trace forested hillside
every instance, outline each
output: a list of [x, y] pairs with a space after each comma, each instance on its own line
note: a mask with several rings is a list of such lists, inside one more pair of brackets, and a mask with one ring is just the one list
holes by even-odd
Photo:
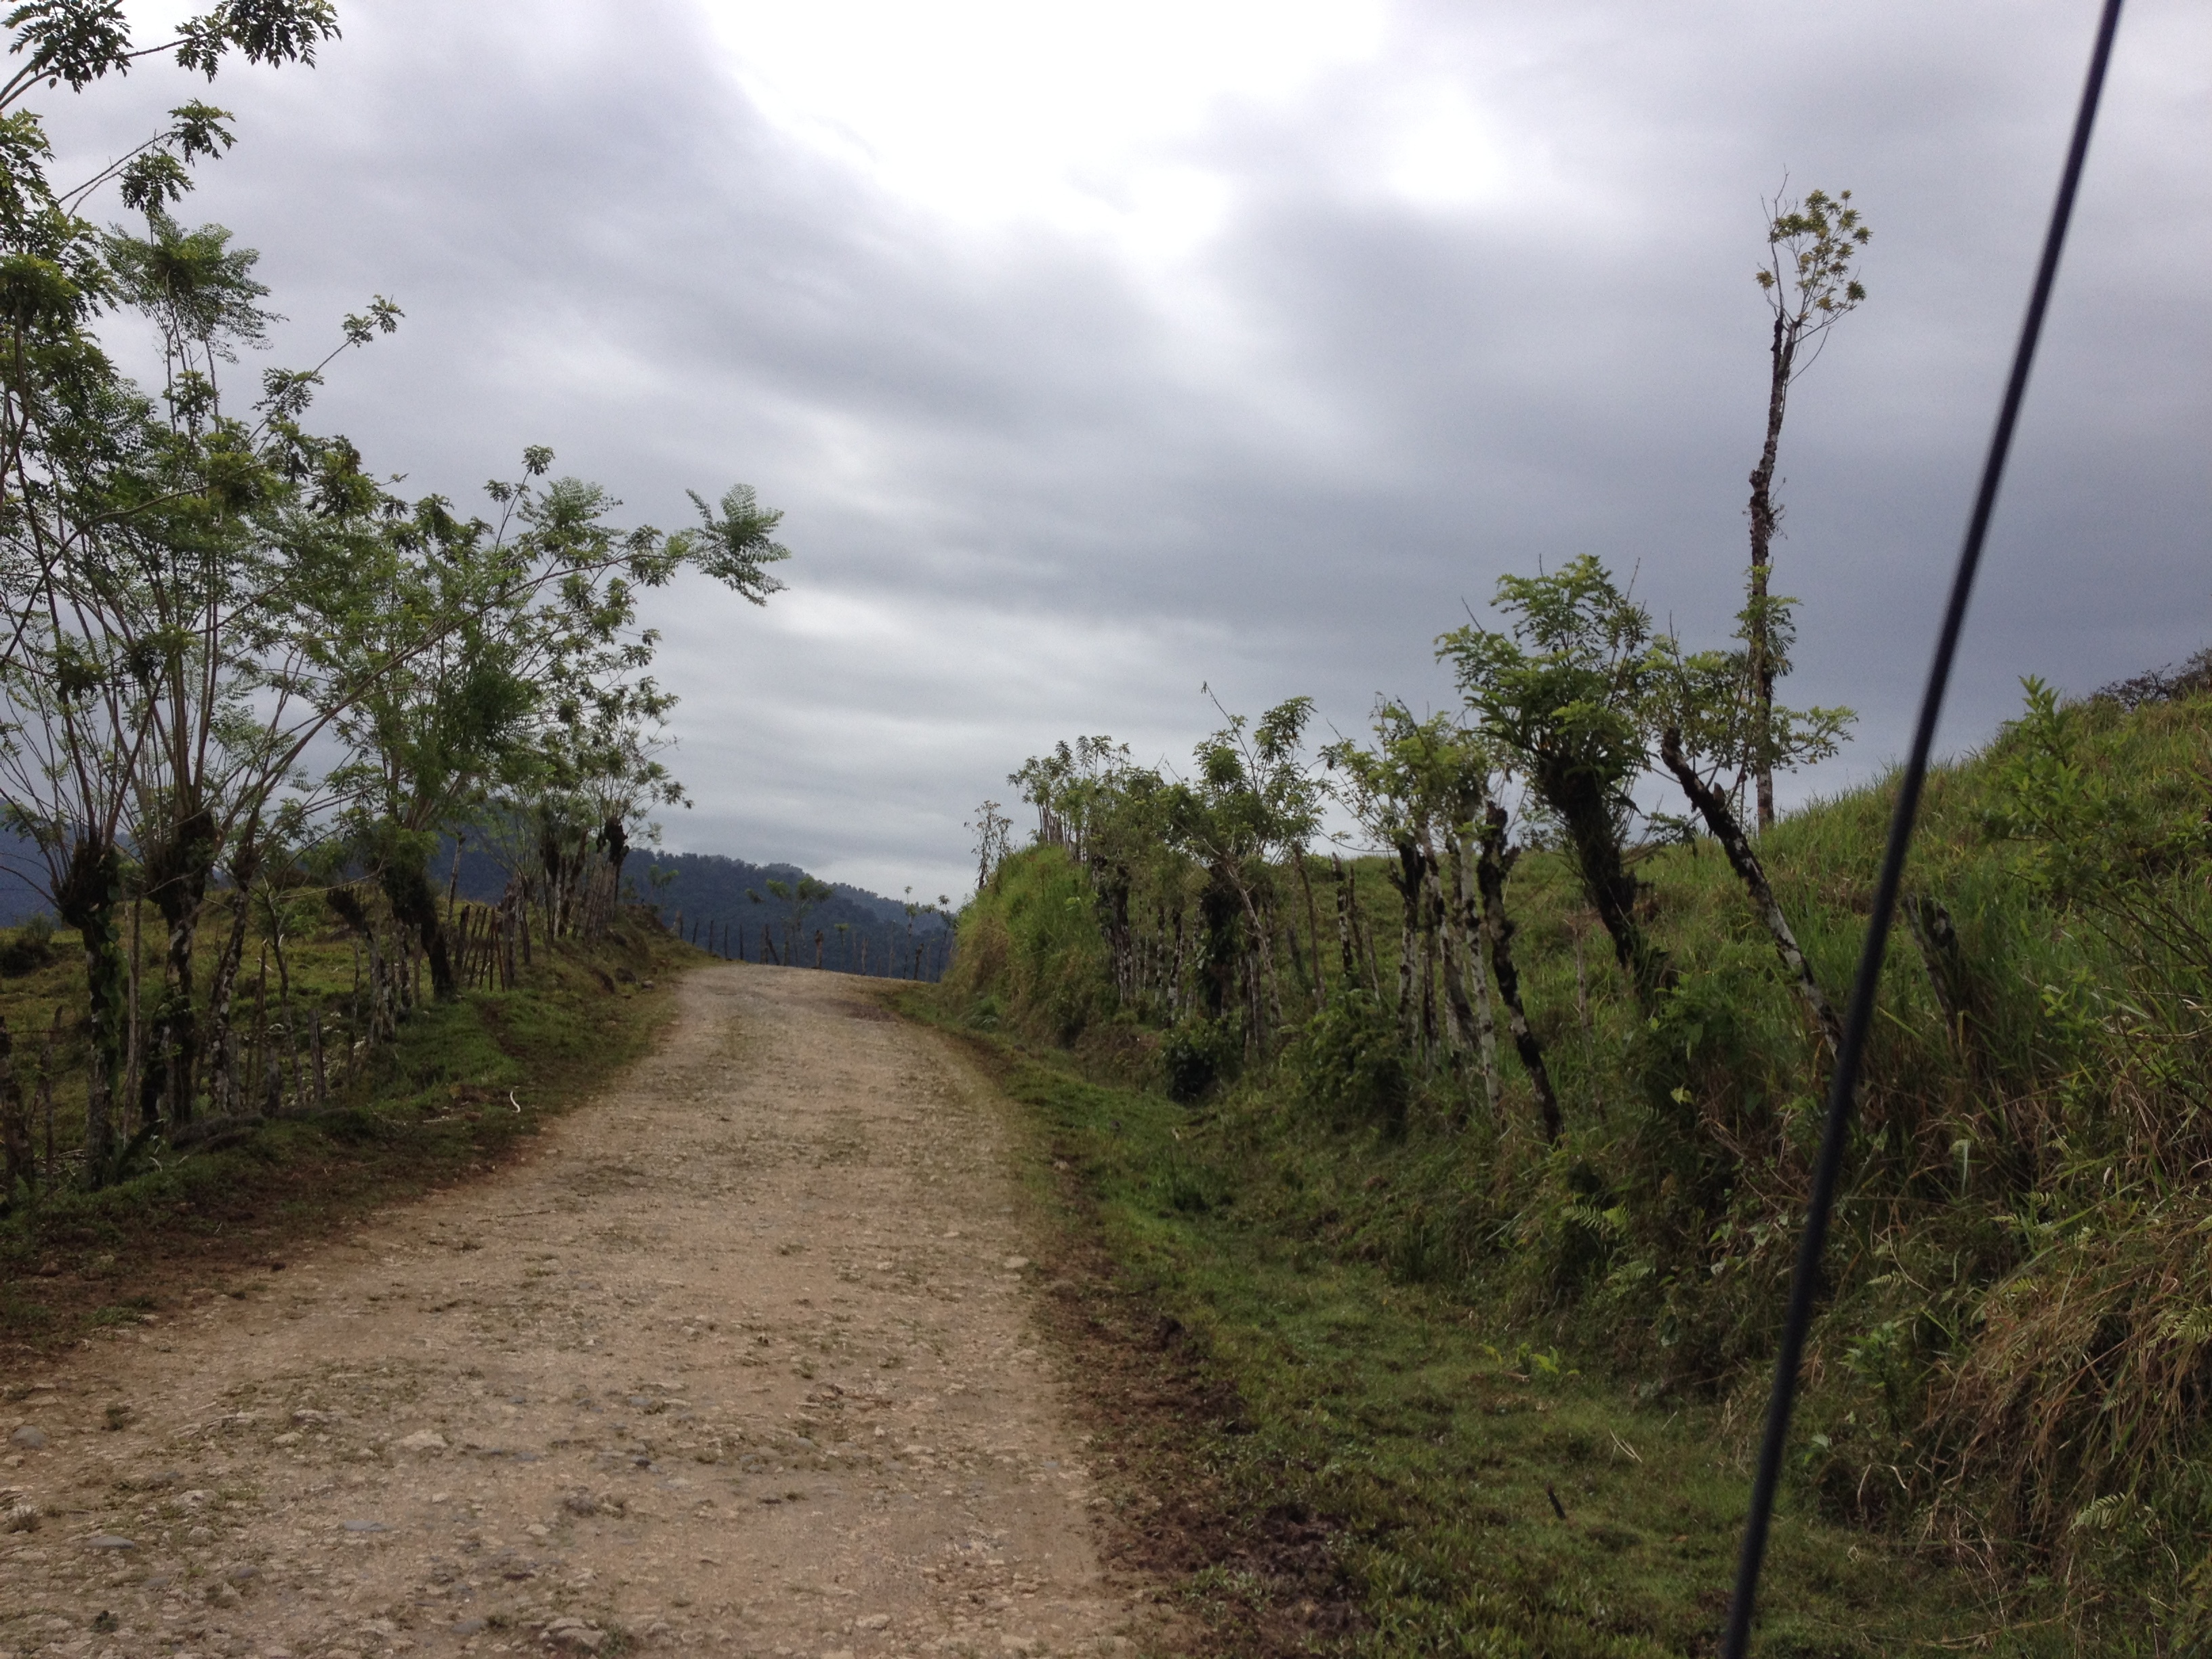
[[647, 875], [652, 903], [684, 937], [721, 956], [826, 969], [873, 975], [934, 980], [944, 973], [953, 940], [946, 900], [889, 899], [847, 884], [823, 882], [791, 865], [757, 866], [718, 854], [655, 853]]
[[[949, 960], [952, 939], [947, 901], [894, 900], [844, 883], [826, 883], [789, 864], [757, 865], [726, 855], [653, 850], [635, 854], [627, 866], [626, 896], [653, 909], [666, 927], [720, 957], [752, 961], [783, 961], [796, 951], [793, 966], [813, 963], [816, 932], [821, 932], [823, 969], [911, 979], [936, 979]], [[491, 851], [448, 836], [431, 860], [463, 898], [495, 904], [514, 878], [514, 872]]]
[[[1174, 1138], [1079, 1139], [1133, 1229], [1168, 1230], [1140, 1258], [1213, 1329], [1255, 1416], [1287, 1413], [1312, 1458], [1299, 1500], [1338, 1519], [1368, 1613], [1438, 1648], [1477, 1628], [1527, 1641], [1560, 1602], [1524, 1582], [1504, 1612], [1486, 1534], [1462, 1530], [1495, 1446], [1474, 1379], [1445, 1384], [1423, 1430], [1466, 1459], [1463, 1486], [1380, 1497], [1352, 1477], [1416, 1447], [1354, 1428], [1363, 1358], [1244, 1292], [1224, 1262], [1292, 1260], [1415, 1291], [1516, 1362], [1603, 1376], [1632, 1403], [1706, 1415], [1721, 1474], [1739, 1477], [1764, 1390], [1816, 1136], [1835, 1004], [1856, 949], [1890, 805], [1886, 787], [1861, 789], [1746, 833], [1721, 782], [1686, 763], [1680, 658], [1591, 567], [1504, 586], [1505, 631], [1446, 635], [1470, 695], [1464, 716], [1379, 711], [1373, 743], [1307, 750], [1299, 702], [1202, 744], [1185, 782], [1138, 769], [1100, 740], [1034, 761], [1022, 775], [1045, 808], [1038, 844], [1003, 858], [963, 922], [948, 1009], [971, 1026], [1069, 1050], [1090, 1076], [1164, 1096]], [[2201, 664], [2071, 702], [2031, 681], [2024, 713], [1985, 750], [1934, 776], [1881, 1004], [1790, 1478], [1798, 1524], [1837, 1523], [1936, 1570], [1966, 1569], [1973, 1610], [1942, 1620], [1899, 1580], [1844, 1615], [1918, 1639], [2009, 1637], [2023, 1650], [2179, 1653], [2212, 1624], [2201, 1572], [2212, 1328], [2205, 1002], [2212, 988], [2212, 707]], [[1332, 794], [1380, 855], [1316, 852], [1320, 810]], [[1665, 768], [1694, 819], [1631, 805]], [[1338, 1370], [1279, 1373], [1259, 1356], [1282, 1342]], [[1563, 591], [1589, 625], [1534, 629]], [[1652, 1545], [1624, 1537], [1620, 1595]], [[1144, 1123], [1136, 1101], [1076, 1116]], [[1705, 1558], [1710, 1586], [1725, 1583], [1725, 1537]]]

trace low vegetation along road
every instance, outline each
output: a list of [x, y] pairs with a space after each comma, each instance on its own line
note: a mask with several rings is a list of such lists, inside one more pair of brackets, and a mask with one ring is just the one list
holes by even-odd
[[839, 975], [733, 965], [692, 974], [660, 1048], [607, 1098], [555, 1124], [529, 1160], [496, 1176], [387, 1213], [337, 1246], [201, 1290], [188, 1315], [122, 1330], [11, 1390], [0, 1478], [14, 1531], [0, 1539], [0, 1652], [76, 1655], [325, 1656], [696, 1647], [769, 1655], [1109, 1652], [1128, 1648], [1142, 1604], [1101, 1571], [1085, 1440], [1060, 1407], [1051, 1362], [1035, 1334], [1001, 1102], [938, 1037], [890, 1018], [863, 982]]

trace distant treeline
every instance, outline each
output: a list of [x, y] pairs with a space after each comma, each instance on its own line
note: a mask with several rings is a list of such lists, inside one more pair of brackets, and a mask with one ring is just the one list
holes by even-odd
[[[793, 896], [816, 879], [789, 864], [757, 865], [721, 855], [690, 854], [632, 854], [626, 865], [627, 881], [639, 902], [655, 907], [665, 924], [716, 954], [737, 959], [815, 964], [815, 932], [822, 932], [821, 965], [825, 969], [908, 978], [918, 976], [932, 981], [941, 976], [951, 958], [953, 933], [939, 904], [915, 904], [910, 917], [907, 903], [846, 884], [823, 883], [830, 896], [806, 903], [776, 896], [777, 884]], [[507, 890], [511, 874], [502, 863], [477, 845], [462, 846], [457, 871], [450, 837], [429, 862], [434, 879], [459, 898], [496, 906]], [[31, 850], [0, 836], [0, 927], [15, 927], [52, 908], [33, 884], [9, 866], [27, 862]]]
[[722, 957], [893, 977], [938, 979], [949, 963], [953, 936], [939, 905], [887, 898], [849, 884], [819, 882], [790, 864], [759, 866], [718, 854], [663, 854], [631, 861], [639, 896], [687, 939]]

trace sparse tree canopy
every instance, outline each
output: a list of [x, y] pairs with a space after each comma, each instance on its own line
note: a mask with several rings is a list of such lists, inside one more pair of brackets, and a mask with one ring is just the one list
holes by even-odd
[[[308, 428], [314, 394], [337, 357], [396, 329], [400, 308], [381, 295], [341, 323], [319, 362], [240, 377], [236, 366], [268, 345], [276, 315], [254, 252], [222, 225], [189, 226], [176, 215], [197, 164], [221, 156], [234, 141], [226, 112], [198, 100], [178, 105], [162, 130], [88, 180], [57, 184], [35, 96], [83, 89], [160, 56], [210, 78], [227, 62], [310, 64], [337, 26], [325, 0], [223, 0], [155, 45], [137, 46], [113, 0], [36, 0], [6, 15], [16, 68], [0, 87], [0, 786], [8, 823], [38, 860], [30, 873], [83, 942], [92, 1065], [84, 1169], [96, 1184], [152, 1133], [183, 1130], [210, 1090], [234, 1105], [228, 1029], [252, 891], [296, 878], [302, 859], [335, 877], [368, 874], [404, 942], [355, 896], [339, 912], [370, 944], [377, 975], [419, 951], [440, 997], [455, 994], [458, 973], [426, 860], [441, 836], [469, 834], [515, 851], [519, 893], [553, 933], [599, 925], [614, 902], [625, 851], [652, 811], [684, 798], [663, 757], [672, 698], [650, 676], [657, 637], [635, 625], [639, 595], [695, 571], [759, 605], [777, 589], [776, 514], [736, 485], [677, 532], [617, 526], [607, 493], [576, 478], [547, 479], [550, 452], [527, 451], [522, 482], [489, 486], [496, 520], [460, 516], [444, 498], [394, 496], [347, 439]], [[150, 322], [162, 345], [162, 381], [149, 392], [120, 374], [99, 333], [118, 314]], [[167, 933], [162, 984], [141, 998], [119, 931], [143, 900]], [[230, 912], [210, 983], [196, 978], [197, 932], [210, 903]], [[118, 1098], [132, 1005], [148, 1005], [137, 1094]], [[89, 216], [108, 188], [143, 230], [96, 225]]]
[[1797, 203], [1778, 198], [1768, 204], [1767, 258], [1754, 274], [1771, 312], [1769, 393], [1763, 446], [1750, 478], [1749, 520], [1751, 551], [1744, 621], [1751, 707], [1760, 719], [1752, 728], [1748, 760], [1756, 787], [1758, 823], [1762, 830], [1774, 821], [1773, 774], [1778, 764], [1783, 735], [1769, 732], [1777, 680], [1788, 672], [1787, 647], [1794, 602], [1769, 593], [1772, 546], [1783, 514], [1773, 495], [1779, 445], [1790, 386], [1816, 360], [1831, 329], [1868, 297], [1856, 270], [1858, 255], [1872, 236], [1848, 189], [1833, 198], [1816, 189]]

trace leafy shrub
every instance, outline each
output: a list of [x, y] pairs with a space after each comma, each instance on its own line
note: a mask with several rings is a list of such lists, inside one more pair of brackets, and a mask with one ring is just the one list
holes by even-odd
[[0, 945], [0, 976], [15, 977], [32, 973], [50, 964], [58, 956], [52, 943], [54, 925], [52, 918], [42, 912], [31, 917]]
[[959, 918], [957, 947], [946, 981], [954, 1006], [972, 1019], [982, 997], [996, 998], [995, 1029], [1007, 1029], [1061, 1045], [1074, 1043], [1088, 1027], [1109, 1017], [1113, 1006], [1112, 990], [1086, 876], [1062, 848], [1040, 846], [1009, 857]]
[[1158, 1053], [1165, 1091], [1178, 1103], [1189, 1103], [1200, 1099], [1220, 1080], [1234, 1070], [1236, 1054], [1235, 1038], [1226, 1022], [1209, 1021], [1192, 1016], [1177, 1024], [1163, 1036]]
[[1404, 1130], [1410, 1089], [1404, 1056], [1391, 1015], [1371, 992], [1355, 988], [1338, 990], [1309, 1024], [1291, 1048], [1287, 1064], [1300, 1098], [1340, 1127], [1369, 1123], [1394, 1134]]

